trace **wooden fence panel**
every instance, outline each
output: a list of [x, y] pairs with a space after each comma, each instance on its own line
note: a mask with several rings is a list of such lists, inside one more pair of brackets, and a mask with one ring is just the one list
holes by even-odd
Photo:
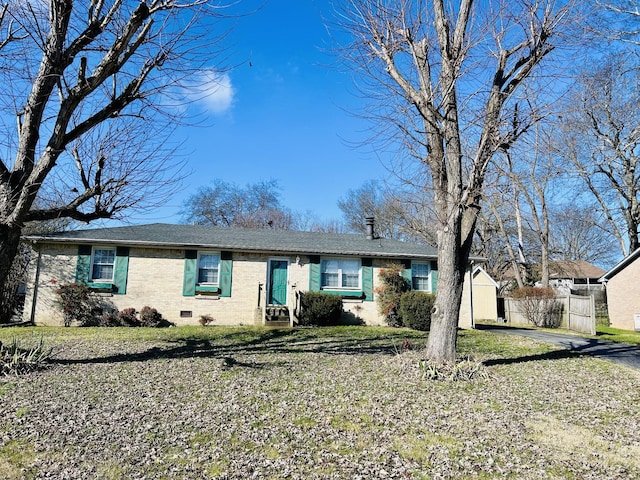
[[513, 325], [530, 325], [529, 321], [524, 314], [521, 307], [522, 303], [518, 300], [511, 298], [504, 298], [505, 304], [505, 318], [507, 322]]
[[[562, 317], [561, 326], [570, 330], [591, 335], [595, 335], [595, 304], [593, 296], [586, 296], [570, 295], [565, 297], [556, 297], [555, 301], [561, 304], [561, 313]], [[522, 300], [510, 298], [504, 298], [505, 312], [505, 318], [507, 322], [513, 325], [532, 326], [526, 316], [522, 307]]]
[[568, 302], [567, 315], [567, 328], [570, 330], [591, 335], [596, 335], [595, 320], [595, 302], [593, 296], [587, 296], [569, 295], [567, 298]]

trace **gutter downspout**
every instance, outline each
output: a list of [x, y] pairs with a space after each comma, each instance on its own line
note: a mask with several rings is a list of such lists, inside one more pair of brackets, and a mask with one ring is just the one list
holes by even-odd
[[469, 273], [469, 277], [470, 303], [470, 325], [471, 329], [475, 329], [474, 311], [473, 304], [473, 278], [474, 262], [470, 261]]
[[30, 323], [35, 324], [35, 318], [38, 290], [40, 271], [41, 256], [41, 252], [38, 245], [34, 243], [34, 247], [38, 253], [36, 262], [36, 268], [34, 284], [30, 317]]

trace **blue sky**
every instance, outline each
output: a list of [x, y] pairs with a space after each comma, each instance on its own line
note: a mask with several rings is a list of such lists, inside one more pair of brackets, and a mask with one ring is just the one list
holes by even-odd
[[331, 40], [322, 18], [331, 12], [330, 0], [267, 0], [260, 9], [237, 20], [237, 24], [225, 42], [231, 63], [237, 65], [220, 78], [209, 98], [191, 106], [208, 127], [179, 128], [178, 135], [183, 140], [189, 169], [193, 172], [184, 182], [184, 188], [161, 209], [143, 214], [134, 213], [128, 221], [135, 223], [162, 222], [177, 223], [180, 219], [179, 212], [185, 199], [200, 187], [210, 184], [217, 178], [243, 186], [250, 183], [273, 179], [280, 183], [282, 204], [294, 211], [312, 211], [319, 220], [341, 219], [342, 214], [335, 203], [350, 189], [357, 188], [369, 179], [386, 177], [387, 172], [374, 153], [368, 148], [355, 148], [350, 142], [357, 142], [365, 137], [369, 122], [355, 116], [360, 100], [357, 96], [350, 76], [331, 52]]

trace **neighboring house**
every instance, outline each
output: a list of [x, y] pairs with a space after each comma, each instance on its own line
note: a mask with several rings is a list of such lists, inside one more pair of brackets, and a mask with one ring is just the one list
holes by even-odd
[[604, 270], [583, 260], [550, 261], [549, 268], [550, 286], [566, 293], [572, 293], [580, 295], [600, 294], [603, 290], [603, 286], [598, 280], [605, 274]]
[[[361, 321], [370, 325], [384, 325], [384, 318], [378, 314], [375, 298], [379, 269], [391, 263], [400, 263], [405, 266], [404, 274], [416, 289], [435, 293], [438, 277], [436, 250], [432, 246], [375, 238], [371, 229], [368, 235], [336, 234], [264, 229], [249, 229], [159, 224], [72, 231], [26, 236], [36, 252], [37, 261], [32, 262], [24, 311], [25, 319], [47, 325], [62, 325], [62, 316], [54, 304], [56, 288], [75, 281], [86, 284], [116, 309], [154, 307], [168, 320], [180, 325], [198, 323], [200, 315], [211, 315], [217, 324], [227, 325], [254, 324], [295, 324], [300, 292], [320, 291], [338, 294], [344, 298], [345, 321]], [[465, 288], [459, 326], [465, 328], [473, 327], [469, 289]]]
[[474, 321], [483, 320], [497, 321], [498, 317], [497, 301], [498, 285], [490, 275], [480, 266], [473, 267], [473, 280], [472, 285], [473, 293], [472, 297], [473, 301], [473, 313]]
[[[604, 299], [604, 289], [599, 279], [605, 272], [604, 270], [583, 260], [559, 260], [549, 262], [549, 285], [556, 290], [565, 295], [571, 293], [579, 295], [594, 295], [599, 299]], [[503, 274], [500, 282], [503, 290], [508, 286], [514, 287], [515, 283], [515, 275], [512, 267], [510, 265]], [[531, 268], [539, 278], [540, 272], [540, 264], [533, 264]], [[535, 284], [539, 286], [539, 282]]]
[[611, 326], [622, 329], [640, 331], [640, 286], [638, 282], [640, 275], [640, 249], [637, 249], [607, 272], [599, 279], [606, 287], [607, 307]]

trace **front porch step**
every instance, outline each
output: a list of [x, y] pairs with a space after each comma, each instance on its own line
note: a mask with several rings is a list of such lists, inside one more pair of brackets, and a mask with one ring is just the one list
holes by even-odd
[[274, 305], [270, 305], [265, 308], [265, 320], [264, 322], [265, 326], [282, 327], [286, 327], [290, 326], [290, 317], [289, 310], [287, 306]]

